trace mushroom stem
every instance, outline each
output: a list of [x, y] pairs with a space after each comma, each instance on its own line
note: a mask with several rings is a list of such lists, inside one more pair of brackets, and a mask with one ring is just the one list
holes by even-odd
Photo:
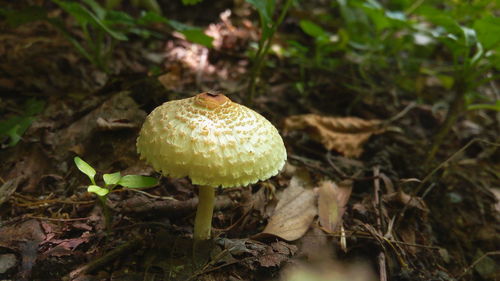
[[215, 188], [210, 186], [199, 186], [199, 201], [196, 214], [194, 228], [194, 241], [206, 240], [210, 239], [211, 229], [211, 225], [213, 213], [215, 196]]

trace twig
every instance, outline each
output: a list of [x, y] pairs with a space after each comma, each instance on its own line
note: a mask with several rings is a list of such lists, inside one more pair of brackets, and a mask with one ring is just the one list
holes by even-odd
[[[382, 221], [382, 204], [380, 198], [380, 180], [379, 176], [380, 172], [380, 167], [376, 165], [373, 169], [373, 173], [376, 178], [374, 181], [374, 206], [376, 215], [377, 231], [381, 239], [387, 241], [387, 239], [383, 239], [383, 233], [382, 228], [383, 230]], [[381, 250], [378, 255], [379, 269], [379, 273], [380, 281], [387, 281], [386, 258], [384, 250]]]
[[[142, 196], [136, 196], [131, 198], [120, 201], [113, 207], [114, 210], [126, 213], [150, 213], [163, 214], [170, 218], [182, 216], [195, 210], [198, 203], [198, 198], [192, 198], [184, 201], [172, 200], [152, 200]], [[228, 196], [218, 196], [215, 200], [215, 209], [225, 209], [235, 205], [235, 204]]]
[[305, 166], [318, 171], [319, 172], [325, 175], [332, 177], [334, 177], [334, 174], [327, 170], [328, 169], [323, 168], [319, 165], [316, 165], [316, 163], [320, 163], [321, 162], [317, 161], [300, 156], [296, 155], [293, 155], [289, 154], [288, 157], [290, 159], [298, 161]]
[[380, 271], [379, 275], [380, 277], [380, 281], [387, 281], [386, 261], [386, 259], [384, 251], [380, 251], [379, 255], [378, 256]]
[[27, 215], [26, 218], [35, 219], [51, 221], [64, 221], [62, 222], [71, 221], [84, 221], [89, 219], [88, 217], [84, 218], [68, 218], [70, 219], [54, 218], [42, 217]]
[[73, 280], [82, 273], [92, 273], [106, 266], [112, 262], [120, 257], [141, 247], [143, 238], [135, 238], [135, 239], [127, 242], [110, 251], [103, 256], [99, 258], [93, 260], [84, 266], [79, 268], [75, 270], [70, 273], [70, 279]]
[[350, 176], [348, 176], [335, 165], [331, 159], [331, 155], [330, 151], [328, 151], [325, 157], [330, 166], [334, 169], [335, 172], [339, 174], [339, 175], [342, 179], [346, 179]]
[[325, 158], [330, 166], [334, 169], [336, 173], [338, 173], [340, 178], [343, 180], [350, 180], [359, 182], [362, 181], [370, 181], [379, 178], [379, 176], [363, 177], [356, 177], [362, 172], [358, 170], [355, 174], [351, 175], [352, 176], [347, 175], [336, 166], [331, 159], [332, 155], [329, 151], [325, 157]]
[[[391, 242], [389, 243], [399, 244], [412, 247], [422, 248], [434, 250], [438, 250], [442, 248], [435, 246], [431, 246], [413, 243], [410, 243], [396, 240], [392, 239], [384, 239], [385, 242]], [[349, 238], [353, 237], [357, 239], [375, 239], [369, 233], [357, 231], [345, 231], [346, 237]], [[326, 233], [334, 237], [342, 237], [342, 232], [332, 232], [318, 225], [315, 227], [317, 227]], [[381, 240], [376, 239], [380, 242]], [[358, 234], [355, 233], [360, 233]]]
[[124, 190], [136, 192], [144, 195], [151, 198], [158, 199], [166, 200], [170, 200], [179, 201], [173, 197], [169, 196], [161, 196], [153, 195], [147, 192], [137, 189], [132, 189], [128, 188], [126, 189], [122, 189]]
[[374, 181], [374, 207], [376, 215], [376, 217], [377, 229], [382, 236], [383, 232], [382, 229], [386, 229], [385, 228], [382, 224], [383, 224], [381, 216], [382, 216], [382, 203], [380, 199], [380, 181], [379, 177], [380, 171], [380, 166], [376, 165], [378, 166], [373, 167], [373, 173], [375, 178]]
[[414, 102], [410, 102], [402, 111], [398, 113], [394, 116], [387, 120], [383, 122], [386, 125], [395, 121], [401, 118], [407, 114], [411, 109], [415, 108], [417, 104]]
[[491, 251], [484, 254], [473, 262], [470, 266], [467, 267], [461, 275], [456, 278], [458, 280], [462, 279], [467, 273], [468, 272], [477, 265], [480, 261], [488, 256], [495, 255], [500, 255], [500, 251]]

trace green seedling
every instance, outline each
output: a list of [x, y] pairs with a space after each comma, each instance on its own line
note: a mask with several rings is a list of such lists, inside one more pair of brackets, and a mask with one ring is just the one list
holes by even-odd
[[145, 188], [154, 186], [158, 184], [158, 180], [156, 178], [137, 175], [129, 175], [121, 176], [120, 172], [109, 174], [104, 174], [103, 176], [104, 186], [97, 185], [95, 180], [96, 170], [86, 162], [77, 156], [74, 161], [78, 169], [90, 178], [91, 184], [87, 188], [87, 192], [96, 194], [103, 209], [107, 229], [110, 230], [111, 218], [109, 210], [106, 204], [106, 199], [108, 194], [113, 191], [116, 187], [121, 186], [127, 188]]
[[25, 104], [22, 113], [18, 115], [13, 116], [4, 120], [0, 120], [0, 142], [2, 142], [3, 138], [7, 137], [9, 141], [6, 145], [7, 147], [11, 147], [16, 145], [22, 138], [22, 136], [25, 132], [31, 125], [34, 120], [36, 120], [36, 116], [44, 110], [45, 103], [42, 101], [34, 99], [29, 99]]

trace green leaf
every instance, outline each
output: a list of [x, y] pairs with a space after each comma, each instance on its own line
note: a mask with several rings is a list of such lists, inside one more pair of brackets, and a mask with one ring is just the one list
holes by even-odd
[[6, 23], [11, 26], [16, 27], [23, 24], [39, 20], [44, 20], [47, 16], [47, 12], [44, 8], [37, 6], [32, 6], [21, 10], [16, 10], [0, 9], [0, 14], [6, 18]]
[[188, 25], [182, 23], [174, 20], [168, 20], [168, 24], [175, 29], [180, 32], [185, 36], [188, 41], [202, 45], [210, 48], [212, 45], [213, 38], [203, 33], [205, 32], [200, 28], [195, 27]]
[[170, 25], [174, 28], [175, 28], [167, 18], [161, 15], [154, 12], [149, 11], [147, 12], [142, 12], [140, 16], [136, 21], [137, 24], [142, 25], [148, 25], [154, 23], [162, 23]]
[[44, 107], [45, 103], [41, 101], [34, 99], [29, 99], [24, 105], [24, 113], [20, 116], [13, 116], [6, 120], [0, 121], [0, 136], [5, 135], [9, 137], [10, 139], [8, 146], [13, 146], [17, 144], [21, 139], [21, 137], [25, 132], [31, 125], [34, 120], [37, 120], [34, 116], [42, 111]]
[[89, 24], [89, 23], [96, 27], [101, 29], [106, 32], [115, 39], [124, 41], [128, 40], [127, 36], [121, 32], [113, 30], [97, 15], [83, 6], [79, 3], [75, 2], [70, 2], [58, 0], [52, 0], [57, 4], [64, 10], [74, 17], [78, 22], [82, 26]]
[[76, 2], [70, 2], [58, 0], [51, 0], [55, 3], [61, 8], [75, 18], [80, 25], [83, 26], [87, 24], [92, 21], [92, 17], [90, 15], [90, 11], [89, 11], [80, 4]]
[[180, 32], [185, 36], [188, 41], [205, 46], [206, 47], [211, 48], [212, 46], [213, 38], [205, 34], [204, 34], [203, 30], [193, 29], [189, 30], [185, 30]]
[[136, 25], [136, 21], [133, 17], [128, 14], [124, 12], [118, 11], [108, 11], [105, 18], [105, 21], [107, 25], [117, 25], [130, 26], [134, 26]]
[[455, 35], [459, 35], [462, 31], [459, 24], [451, 17], [447, 15], [441, 14], [437, 15], [435, 15], [429, 16], [426, 18], [434, 24], [445, 29], [446, 31]]
[[91, 193], [97, 194], [99, 196], [106, 196], [109, 192], [109, 190], [96, 185], [89, 185], [87, 189], [88, 192]]
[[464, 36], [465, 46], [467, 47], [471, 47], [475, 45], [477, 41], [477, 38], [475, 30], [467, 27], [461, 26], [460, 27]]
[[106, 184], [107, 185], [115, 185], [120, 181], [121, 177], [120, 171], [112, 174], [104, 174], [103, 177], [104, 181]]
[[21, 137], [24, 133], [29, 127], [35, 118], [33, 117], [19, 116], [15, 116], [0, 122], [0, 135], [7, 135], [10, 139], [8, 146], [13, 146], [17, 144], [21, 139]]
[[452, 89], [452, 88], [454, 84], [455, 80], [453, 77], [453, 76], [441, 74], [440, 75], [436, 75], [436, 78], [441, 82], [442, 86], [448, 90]]
[[150, 11], [157, 12], [155, 13], [161, 14], [162, 12], [161, 8], [157, 1], [155, 0], [142, 0], [142, 1], [141, 5], [145, 8]]
[[500, 41], [500, 17], [487, 16], [480, 19], [474, 22], [473, 28], [477, 31], [477, 35], [478, 39], [486, 50], [493, 49], [497, 45], [499, 45]]
[[473, 104], [468, 106], [467, 109], [470, 110], [477, 110], [481, 109], [486, 110], [493, 110], [499, 112], [500, 112], [500, 100], [499, 100], [494, 104]]
[[203, 1], [204, 0], [182, 0], [183, 5], [194, 5], [199, 3]]
[[93, 0], [83, 0], [93, 11], [97, 17], [98, 18], [102, 20], [106, 17], [107, 12], [100, 4]]
[[144, 176], [136, 175], [126, 175], [121, 178], [118, 183], [120, 185], [129, 188], [137, 188], [150, 187], [154, 186], [158, 184], [158, 180], [156, 178]]
[[94, 168], [92, 167], [86, 162], [79, 157], [77, 155], [75, 158], [74, 156], [74, 161], [77, 167], [80, 171], [88, 176], [93, 184], [95, 184], [95, 180], [94, 179], [96, 172]]
[[80, 53], [82, 55], [94, 65], [98, 65], [97, 61], [94, 58], [80, 43], [76, 38], [71, 35], [71, 34], [66, 28], [63, 22], [59, 19], [55, 18], [48, 19], [49, 24], [50, 23], [62, 33], [63, 35]]
[[27, 115], [31, 115], [29, 116], [35, 115], [39, 113], [44, 109], [45, 103], [44, 101], [34, 99], [30, 99], [26, 102], [25, 106], [25, 110], [24, 114]]
[[261, 22], [265, 28], [266, 27], [272, 23], [272, 16], [274, 13], [275, 1], [273, 0], [246, 0], [246, 2], [251, 4], [257, 11], [258, 12], [261, 19]]
[[301, 28], [304, 32], [310, 36], [317, 38], [319, 37], [326, 36], [326, 33], [322, 27], [310, 21], [306, 20], [301, 20], [299, 24]]
[[128, 40], [128, 38], [124, 33], [114, 30], [113, 31], [110, 27], [109, 28], [105, 22], [97, 18], [95, 15], [91, 14], [91, 16], [94, 21], [99, 27], [110, 35], [117, 40], [126, 41]]

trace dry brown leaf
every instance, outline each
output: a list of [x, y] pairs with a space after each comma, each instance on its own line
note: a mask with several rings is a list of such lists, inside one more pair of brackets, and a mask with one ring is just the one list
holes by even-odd
[[334, 232], [341, 223], [345, 208], [351, 194], [352, 188], [352, 181], [342, 181], [338, 187], [334, 182], [328, 181], [323, 181], [319, 186], [318, 209], [319, 220], [321, 225], [330, 232]]
[[0, 206], [9, 199], [11, 195], [15, 192], [17, 188], [21, 183], [22, 181], [26, 180], [26, 176], [18, 176], [18, 177], [8, 180], [0, 186]]
[[[400, 230], [398, 231], [402, 241], [411, 245], [412, 244], [416, 244], [416, 231], [407, 227], [405, 228], [400, 228]], [[416, 254], [416, 252], [420, 249], [417, 247], [408, 246], [404, 249], [408, 252], [412, 254]]]
[[407, 205], [410, 207], [419, 209], [427, 213], [429, 210], [426, 205], [422, 198], [418, 197], [412, 196], [402, 191], [392, 193], [383, 195], [382, 197], [384, 201], [398, 203], [403, 205]]
[[266, 248], [266, 252], [260, 255], [257, 260], [261, 267], [273, 267], [280, 266], [281, 262], [287, 261], [294, 255], [297, 250], [297, 246], [288, 244], [282, 241], [278, 241], [273, 243], [268, 247]]
[[317, 213], [317, 208], [315, 203], [316, 199], [315, 192], [311, 189], [304, 189], [308, 180], [296, 175], [290, 180], [290, 186], [283, 191], [273, 214], [263, 232], [263, 234], [270, 234], [281, 238], [288, 241], [293, 241], [303, 236], [309, 228], [310, 225]]
[[363, 153], [362, 145], [374, 134], [378, 134], [386, 131], [381, 126], [381, 120], [366, 120], [355, 117], [329, 117], [312, 114], [291, 116], [285, 119], [284, 126], [285, 132], [295, 130], [302, 130], [308, 132], [312, 138], [322, 143], [326, 149], [337, 151], [348, 157], [358, 157]]

